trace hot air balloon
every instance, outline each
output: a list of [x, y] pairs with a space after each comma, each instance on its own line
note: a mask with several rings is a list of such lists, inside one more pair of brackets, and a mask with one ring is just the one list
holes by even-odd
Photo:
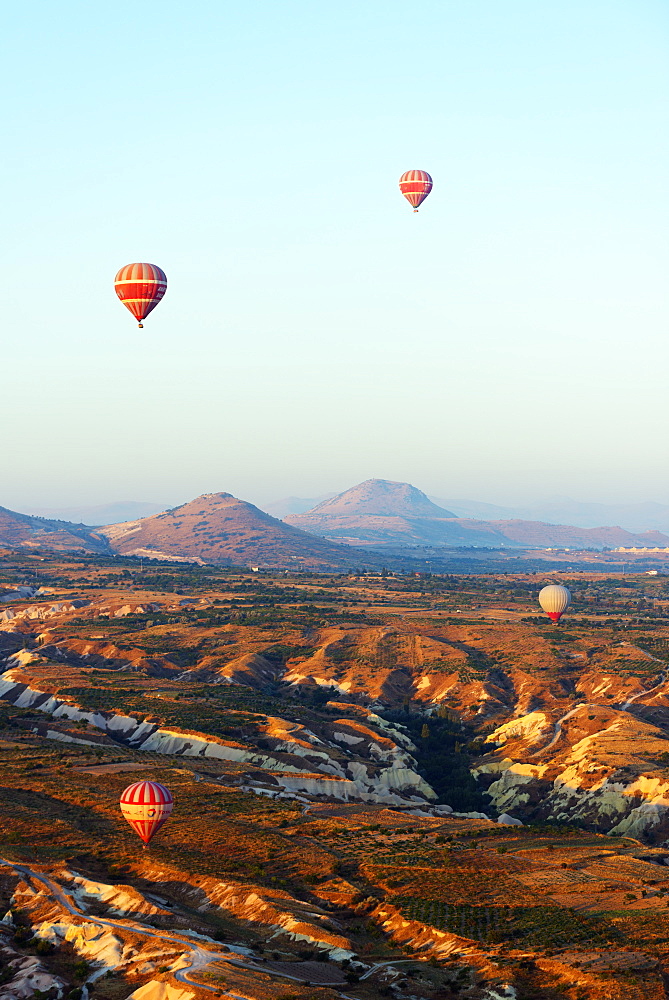
[[550, 619], [556, 624], [571, 603], [571, 593], [566, 587], [559, 585], [548, 585], [541, 590], [539, 594], [539, 603]]
[[120, 805], [123, 816], [148, 847], [149, 843], [155, 834], [167, 820], [173, 808], [173, 800], [171, 792], [163, 785], [156, 782], [143, 780], [132, 784], [123, 791], [120, 800]]
[[400, 191], [413, 207], [415, 212], [418, 212], [418, 207], [425, 199], [429, 194], [433, 185], [432, 179], [428, 173], [421, 170], [411, 170], [404, 173], [399, 180]]
[[143, 328], [142, 322], [163, 298], [167, 287], [167, 279], [163, 270], [155, 265], [148, 263], [132, 263], [121, 268], [116, 275], [114, 283], [116, 294], [126, 307], [138, 321], [139, 329]]

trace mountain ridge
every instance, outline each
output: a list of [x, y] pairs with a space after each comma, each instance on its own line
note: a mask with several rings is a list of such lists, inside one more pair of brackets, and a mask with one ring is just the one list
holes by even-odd
[[383, 480], [369, 480], [317, 505], [306, 513], [286, 516], [286, 522], [330, 540], [358, 546], [438, 546], [451, 547], [468, 546], [536, 548], [563, 547], [572, 548], [669, 547], [669, 536], [657, 531], [633, 533], [618, 526], [600, 526], [588, 528], [520, 519], [483, 520], [457, 517], [450, 511], [435, 504], [422, 492], [409, 484]]
[[568, 497], [556, 497], [527, 504], [504, 506], [466, 499], [442, 499], [431, 495], [431, 500], [438, 505], [444, 505], [453, 510], [456, 517], [490, 520], [526, 520], [571, 525], [584, 528], [596, 528], [605, 525], [615, 525], [633, 533], [656, 530], [669, 534], [669, 505], [650, 501], [634, 504], [608, 504], [593, 502], [580, 502]]
[[[596, 528], [604, 525], [615, 526], [634, 533], [657, 530], [669, 535], [669, 505], [653, 501], [624, 504], [613, 504], [598, 502], [583, 502], [567, 497], [550, 497], [523, 504], [505, 505], [459, 497], [445, 499], [435, 494], [425, 494], [432, 503], [451, 512], [453, 517], [460, 519], [492, 521], [517, 520], [539, 521], [585, 528]], [[261, 505], [264, 510], [276, 517], [285, 518], [290, 515], [310, 512], [324, 500], [336, 497], [335, 492], [315, 497], [302, 497], [292, 496]]]
[[12, 548], [43, 545], [59, 551], [84, 551], [101, 553], [110, 551], [106, 540], [102, 538], [87, 525], [43, 518], [12, 511], [4, 507], [0, 507], [0, 544], [8, 546]]
[[633, 533], [618, 526], [587, 528], [520, 519], [484, 520], [454, 517], [453, 512], [438, 506], [413, 485], [386, 480], [368, 480], [332, 498], [323, 499], [309, 512], [277, 519], [256, 506], [226, 493], [208, 493], [171, 509], [137, 519], [109, 524], [96, 529], [86, 525], [22, 514], [0, 507], [0, 544], [13, 548], [41, 546], [55, 550], [127, 555], [160, 560], [187, 561], [225, 565], [249, 565], [264, 568], [302, 568], [320, 571], [351, 568], [371, 560], [371, 566], [394, 550], [396, 554], [422, 547], [438, 548], [537, 549], [557, 548], [596, 549], [627, 547], [669, 548], [669, 536], [657, 531]]

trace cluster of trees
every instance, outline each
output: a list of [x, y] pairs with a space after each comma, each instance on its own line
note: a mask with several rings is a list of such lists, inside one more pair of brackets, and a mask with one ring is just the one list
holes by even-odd
[[481, 741], [470, 728], [448, 717], [432, 716], [427, 723], [424, 716], [404, 710], [383, 711], [383, 716], [389, 721], [404, 726], [417, 748], [416, 758], [418, 773], [437, 791], [439, 803], [450, 805], [456, 811], [486, 811], [490, 804], [471, 773], [472, 759], [483, 752]]

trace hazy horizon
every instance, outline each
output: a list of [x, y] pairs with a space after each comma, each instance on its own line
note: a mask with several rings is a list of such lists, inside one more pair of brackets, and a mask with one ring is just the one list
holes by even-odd
[[[603, 506], [608, 507], [654, 504], [669, 506], [661, 500], [650, 498], [629, 501], [608, 498], [588, 499], [562, 494], [527, 495], [514, 497], [493, 498], [487, 495], [469, 495], [444, 488], [435, 492], [427, 491], [418, 483], [410, 483], [427, 495], [434, 501], [471, 503], [503, 508], [533, 507], [555, 503]], [[133, 506], [154, 506], [157, 511], [172, 508], [188, 502], [200, 494], [159, 499], [105, 498], [90, 503], [74, 502], [50, 506], [31, 503], [24, 506], [18, 512], [48, 516], [53, 512], [73, 510]], [[339, 489], [333, 488], [318, 494], [307, 495], [294, 492], [282, 495], [272, 495], [268, 492], [261, 495], [249, 496], [234, 495], [263, 509], [291, 500], [312, 500], [315, 504], [328, 497], [337, 495], [355, 487], [359, 483], [350, 483]], [[202, 493], [231, 493], [223, 488], [203, 490]], [[0, 501], [0, 506], [8, 506]]]
[[[324, 480], [310, 490], [307, 483], [303, 489], [288, 489], [284, 491], [260, 486], [245, 492], [235, 491], [224, 483], [215, 483], [187, 491], [144, 491], [140, 494], [91, 493], [85, 488], [81, 490], [72, 485], [71, 491], [54, 494], [52, 500], [41, 502], [36, 498], [44, 491], [36, 490], [32, 497], [25, 492], [16, 495], [21, 506], [13, 506], [6, 498], [14, 491], [9, 487], [0, 498], [0, 506], [28, 513], [41, 509], [53, 508], [106, 506], [124, 503], [144, 503], [169, 506], [177, 506], [205, 493], [228, 493], [259, 506], [293, 498], [300, 499], [322, 498], [341, 493], [371, 478], [386, 479], [391, 477], [379, 475], [333, 485]], [[429, 496], [473, 501], [502, 506], [528, 505], [560, 500], [609, 505], [654, 503], [669, 505], [669, 495], [655, 495], [629, 490], [605, 493], [580, 493], [555, 490], [536, 491], [488, 490], [472, 488], [468, 490], [452, 483], [428, 488], [424, 484], [406, 479], [393, 479], [397, 482], [408, 482]]]

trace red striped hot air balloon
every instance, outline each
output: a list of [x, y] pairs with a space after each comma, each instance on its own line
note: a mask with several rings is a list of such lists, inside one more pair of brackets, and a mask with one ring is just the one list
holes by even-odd
[[404, 173], [399, 180], [400, 191], [413, 207], [415, 212], [429, 194], [433, 185], [432, 177], [425, 171], [421, 170], [411, 170]]
[[156, 833], [170, 816], [173, 806], [173, 798], [171, 792], [163, 785], [156, 782], [143, 780], [132, 784], [123, 791], [120, 800], [120, 806], [123, 816], [143, 841], [146, 848]]
[[163, 270], [158, 266], [148, 263], [132, 263], [121, 268], [116, 275], [114, 283], [116, 294], [126, 307], [138, 321], [139, 329], [143, 328], [143, 321], [162, 299], [167, 287], [167, 279]]

